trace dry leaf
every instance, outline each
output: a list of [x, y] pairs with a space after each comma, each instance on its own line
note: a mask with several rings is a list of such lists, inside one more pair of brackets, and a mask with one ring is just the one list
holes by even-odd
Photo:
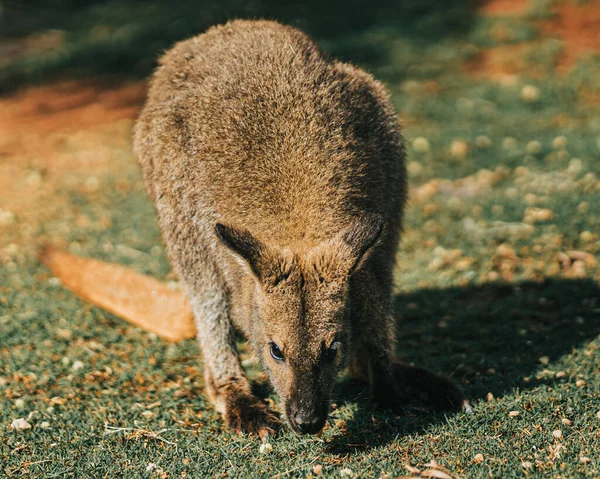
[[40, 260], [49, 267], [62, 284], [84, 299], [113, 313], [143, 329], [171, 341], [177, 341], [195, 336], [196, 332], [191, 307], [187, 298], [182, 292], [172, 290], [165, 284], [153, 278], [139, 274], [125, 267], [96, 260], [76, 256], [56, 248], [46, 247], [40, 252]]
[[412, 474], [420, 474], [421, 471], [417, 468], [411, 465], [407, 464], [403, 466], [406, 470]]
[[450, 475], [443, 471], [438, 469], [429, 469], [422, 472], [421, 477], [431, 478], [442, 479], [454, 479]]

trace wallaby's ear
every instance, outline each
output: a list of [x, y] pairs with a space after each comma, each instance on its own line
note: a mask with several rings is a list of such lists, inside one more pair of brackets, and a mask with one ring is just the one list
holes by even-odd
[[379, 215], [375, 214], [371, 214], [363, 217], [354, 222], [351, 226], [342, 233], [342, 239], [349, 249], [351, 256], [350, 261], [352, 265], [349, 272], [351, 273], [361, 267], [370, 252], [381, 236], [384, 229], [383, 221]]
[[249, 266], [258, 279], [262, 279], [262, 274], [261, 267], [262, 259], [266, 249], [263, 243], [254, 237], [250, 232], [221, 224], [217, 223], [215, 227], [215, 232], [220, 241], [231, 250], [234, 255], [243, 263]]
[[310, 253], [307, 259], [308, 270], [313, 272], [320, 283], [328, 283], [345, 279], [355, 271], [361, 268], [372, 250], [384, 233], [384, 225], [380, 215], [366, 215], [355, 220], [347, 227], [332, 238], [315, 247]]

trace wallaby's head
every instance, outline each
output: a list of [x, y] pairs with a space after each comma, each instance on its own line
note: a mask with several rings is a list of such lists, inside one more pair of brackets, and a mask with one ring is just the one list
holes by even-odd
[[290, 248], [267, 245], [247, 231], [219, 224], [215, 227], [217, 235], [244, 267], [250, 283], [252, 326], [250, 340], [281, 400], [281, 409], [292, 429], [298, 433], [317, 433], [322, 429], [328, 416], [330, 396], [338, 374], [345, 361], [352, 337], [350, 315], [350, 276], [361, 268], [381, 234], [383, 226], [379, 216], [370, 216], [356, 222], [329, 240], [300, 252], [293, 252]]

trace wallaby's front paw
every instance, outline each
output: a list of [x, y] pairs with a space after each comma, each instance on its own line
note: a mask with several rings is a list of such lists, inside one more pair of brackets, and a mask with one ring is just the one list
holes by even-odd
[[413, 398], [423, 401], [440, 410], [463, 410], [467, 412], [472, 412], [470, 404], [462, 389], [448, 379], [433, 373], [425, 369], [407, 365], [402, 363], [393, 363], [390, 379], [374, 378], [374, 386], [375, 400], [383, 407], [396, 410], [404, 405]]
[[239, 433], [256, 434], [262, 439], [274, 434], [279, 430], [280, 426], [279, 420], [274, 413], [272, 413], [264, 403], [254, 396], [250, 394], [243, 393], [231, 396], [227, 402], [224, 415], [224, 419], [228, 427]]

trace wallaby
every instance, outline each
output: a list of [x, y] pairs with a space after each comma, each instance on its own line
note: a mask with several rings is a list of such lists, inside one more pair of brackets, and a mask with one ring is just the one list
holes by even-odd
[[394, 258], [400, 235], [407, 192], [403, 139], [385, 87], [361, 69], [328, 58], [308, 36], [297, 29], [269, 21], [236, 20], [175, 45], [163, 56], [150, 84], [148, 98], [134, 129], [134, 146], [150, 196], [155, 203], [166, 249], [190, 299], [204, 360], [206, 386], [209, 397], [229, 427], [239, 432], [270, 434], [277, 428], [277, 417], [252, 393], [234, 345], [234, 329], [244, 332], [280, 398], [282, 415], [296, 433], [319, 433], [327, 420], [331, 392], [339, 372], [346, 363], [354, 374], [369, 381], [375, 402], [396, 409], [403, 404], [408, 392], [423, 393], [441, 407], [459, 407], [468, 403], [460, 389], [448, 380], [424, 370], [395, 363], [395, 326], [392, 303]]

